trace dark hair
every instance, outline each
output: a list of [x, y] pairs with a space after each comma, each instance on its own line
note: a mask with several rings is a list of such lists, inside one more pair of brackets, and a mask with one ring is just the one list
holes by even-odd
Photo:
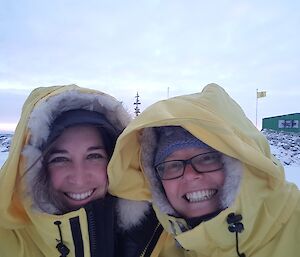
[[106, 152], [107, 152], [108, 157], [109, 161], [112, 156], [115, 146], [117, 138], [104, 128], [102, 127], [96, 127], [99, 131], [102, 137], [102, 138]]

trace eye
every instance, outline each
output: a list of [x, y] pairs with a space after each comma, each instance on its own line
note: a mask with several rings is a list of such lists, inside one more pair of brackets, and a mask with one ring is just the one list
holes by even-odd
[[174, 162], [170, 162], [168, 168], [172, 169], [176, 169], [181, 167], [182, 166], [180, 162], [176, 161], [172, 161]]
[[172, 161], [165, 163], [165, 170], [168, 172], [177, 172], [181, 170], [183, 165], [182, 166], [182, 162], [178, 161]]
[[48, 161], [48, 164], [63, 163], [69, 162], [69, 159], [67, 157], [63, 156], [52, 156], [54, 157], [50, 157]]
[[220, 155], [217, 153], [208, 153], [203, 155], [202, 154], [201, 159], [199, 157], [198, 162], [202, 162], [204, 164], [209, 164], [217, 162], [219, 162], [220, 158]]
[[107, 158], [106, 154], [102, 153], [91, 153], [87, 155], [87, 159], [107, 159]]

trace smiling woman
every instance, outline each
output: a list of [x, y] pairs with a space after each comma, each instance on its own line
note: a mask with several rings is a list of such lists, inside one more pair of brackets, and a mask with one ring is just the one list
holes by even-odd
[[[116, 139], [117, 133], [104, 116], [96, 112], [84, 110], [73, 110], [62, 113], [52, 124], [48, 141], [44, 147], [46, 151], [43, 166], [45, 173], [40, 174], [48, 174], [49, 180], [49, 194], [49, 199], [58, 210], [59, 213], [63, 213], [78, 209], [93, 200], [105, 197], [107, 190], [107, 167]], [[47, 180], [46, 176], [43, 180]]]
[[[105, 197], [107, 192], [107, 168], [108, 162], [112, 154], [117, 137], [122, 129], [121, 125], [121, 121], [118, 117], [113, 121], [109, 121], [105, 109], [98, 108], [89, 97], [95, 97], [84, 94], [84, 100], [80, 98], [80, 95], [72, 96], [69, 92], [65, 92], [47, 100], [46, 105], [53, 112], [49, 115], [48, 126], [48, 134], [46, 137], [41, 130], [43, 123], [41, 117], [45, 113], [42, 107], [35, 108], [30, 117], [29, 122], [29, 127], [32, 133], [30, 143], [24, 146], [23, 154], [27, 160], [27, 168], [24, 174], [28, 184], [31, 185], [27, 190], [28, 194], [32, 196], [33, 200], [32, 206], [38, 210], [52, 214], [62, 214], [79, 209], [90, 202]], [[65, 97], [74, 97], [71, 110], [66, 102]], [[88, 104], [86, 101], [91, 101], [91, 106], [94, 110], [85, 109], [81, 106]], [[59, 105], [64, 103], [64, 107]], [[41, 141], [44, 136], [45, 140]], [[108, 104], [105, 108], [109, 108]]]
[[[121, 235], [142, 221], [150, 204], [131, 202], [133, 208], [122, 208], [124, 202], [108, 193], [107, 167], [112, 155], [117, 138], [131, 119], [129, 115], [120, 102], [111, 96], [99, 91], [79, 87], [75, 85], [38, 88], [34, 90], [25, 102], [20, 119], [10, 149], [10, 153], [0, 172], [0, 256], [32, 257], [37, 256], [77, 256], [106, 257], [125, 256], [120, 245], [127, 239]], [[144, 243], [147, 243], [148, 234]], [[149, 237], [153, 234], [151, 229]]]
[[[0, 185], [0, 256], [97, 256], [103, 254], [104, 246], [107, 247], [105, 256], [113, 256], [115, 247], [114, 211], [116, 199], [107, 193], [108, 182], [106, 169], [118, 136], [130, 120], [129, 114], [115, 98], [98, 91], [71, 85], [39, 88], [35, 89], [26, 100], [18, 126], [15, 132], [8, 158], [1, 170]], [[17, 235], [18, 241], [12, 239], [13, 235]], [[99, 238], [101, 234], [106, 234], [106, 238]], [[29, 233], [27, 223], [32, 227]], [[12, 235], [11, 240], [6, 241]], [[95, 246], [89, 250], [91, 245]]]
[[[108, 174], [109, 178], [120, 178], [109, 183], [110, 192], [120, 197], [131, 199], [151, 199], [156, 214], [164, 229], [163, 233], [157, 243], [157, 248], [161, 249], [159, 256], [173, 256], [200, 257], [204, 256], [233, 257], [298, 256], [300, 232], [300, 196], [298, 188], [285, 180], [284, 170], [282, 165], [271, 153], [267, 139], [251, 122], [237, 103], [217, 84], [209, 84], [199, 93], [184, 95], [157, 102], [150, 106], [131, 122], [118, 139]], [[125, 174], [120, 177], [120, 171]]]

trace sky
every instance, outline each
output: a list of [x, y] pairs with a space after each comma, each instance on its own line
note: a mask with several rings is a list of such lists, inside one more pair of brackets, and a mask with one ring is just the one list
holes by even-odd
[[[84, 1], [72, 0], [55, 0], [49, 1], [27, 0], [0, 1], [0, 129], [13, 129], [18, 121], [23, 103], [32, 89], [42, 86], [72, 84], [97, 89], [114, 96], [125, 104], [133, 114], [136, 92], [140, 95], [140, 111], [156, 101], [179, 95], [200, 92], [206, 84], [214, 82], [223, 87], [241, 106], [254, 125], [257, 117], [259, 128], [262, 118], [284, 114], [300, 112], [299, 104], [300, 96], [300, 32], [300, 2], [287, 0], [283, 1], [256, 0], [248, 1], [222, 0], [218, 1], [184, 0], [88, 0]], [[267, 92], [267, 96], [256, 100], [256, 89]]]

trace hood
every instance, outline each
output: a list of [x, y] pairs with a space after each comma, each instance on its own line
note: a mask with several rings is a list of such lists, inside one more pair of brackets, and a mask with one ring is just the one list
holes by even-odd
[[[129, 124], [118, 139], [115, 150], [108, 168], [108, 174], [110, 181], [109, 190], [113, 195], [132, 200], [142, 200], [153, 202], [155, 210], [160, 221], [166, 230], [177, 236], [184, 231], [174, 231], [170, 224], [174, 223], [174, 211], [169, 205], [164, 195], [160, 194], [161, 186], [149, 173], [153, 173], [147, 164], [154, 160], [151, 154], [156, 145], [156, 140], [150, 128], [164, 126], [180, 126], [211, 147], [224, 154], [226, 161], [226, 171], [232, 178], [228, 183], [223, 193], [226, 199], [221, 200], [229, 206], [210, 222], [200, 223], [203, 238], [212, 238], [226, 248], [232, 241], [228, 231], [227, 217], [228, 213], [237, 213], [242, 215], [245, 228], [241, 241], [242, 247], [250, 240], [252, 246], [262, 244], [274, 236], [289, 218], [294, 210], [299, 197], [298, 190], [295, 185], [285, 182], [283, 165], [271, 154], [268, 142], [264, 135], [259, 131], [247, 117], [239, 105], [217, 84], [209, 84], [199, 93], [180, 96], [157, 102], [149, 107]], [[176, 237], [182, 246], [186, 245], [186, 249], [190, 248], [189, 240], [182, 237]], [[208, 242], [204, 240], [203, 249]], [[228, 238], [224, 240], [226, 234]]]
[[[264, 181], [269, 188], [276, 188], [284, 182], [284, 172], [283, 167], [277, 159], [271, 154], [268, 142], [264, 135], [260, 132], [246, 116], [240, 107], [225, 91], [225, 90], [216, 84], [210, 84], [205, 87], [201, 93], [180, 96], [157, 102], [149, 107], [141, 114], [130, 123], [120, 136], [116, 145], [116, 150], [112, 157], [109, 167], [109, 178], [112, 178], [112, 182], [109, 187], [112, 193], [123, 196], [128, 199], [151, 200], [151, 195], [150, 184], [144, 175], [144, 171], [141, 164], [141, 146], [142, 140], [148, 140], [143, 137], [143, 132], [145, 128], [165, 126], [180, 126], [187, 130], [196, 137], [220, 152], [241, 162], [243, 166], [249, 167], [254, 175], [264, 177]], [[148, 148], [155, 147], [156, 140], [149, 139], [154, 145]], [[123, 183], [125, 180], [129, 179], [127, 183]]]
[[53, 214], [57, 212], [56, 207], [49, 201], [43, 180], [41, 178], [40, 168], [42, 167], [41, 148], [48, 138], [50, 125], [55, 118], [63, 112], [76, 109], [82, 109], [99, 112], [105, 116], [110, 123], [116, 130], [120, 134], [131, 119], [129, 115], [120, 102], [111, 96], [99, 91], [83, 88], [73, 85], [59, 86], [40, 88], [35, 89], [27, 99], [23, 107], [21, 117], [15, 132], [12, 142], [8, 158], [1, 170], [0, 175], [0, 200], [1, 226], [9, 228], [24, 224], [29, 220], [29, 214], [33, 211], [42, 212]]

